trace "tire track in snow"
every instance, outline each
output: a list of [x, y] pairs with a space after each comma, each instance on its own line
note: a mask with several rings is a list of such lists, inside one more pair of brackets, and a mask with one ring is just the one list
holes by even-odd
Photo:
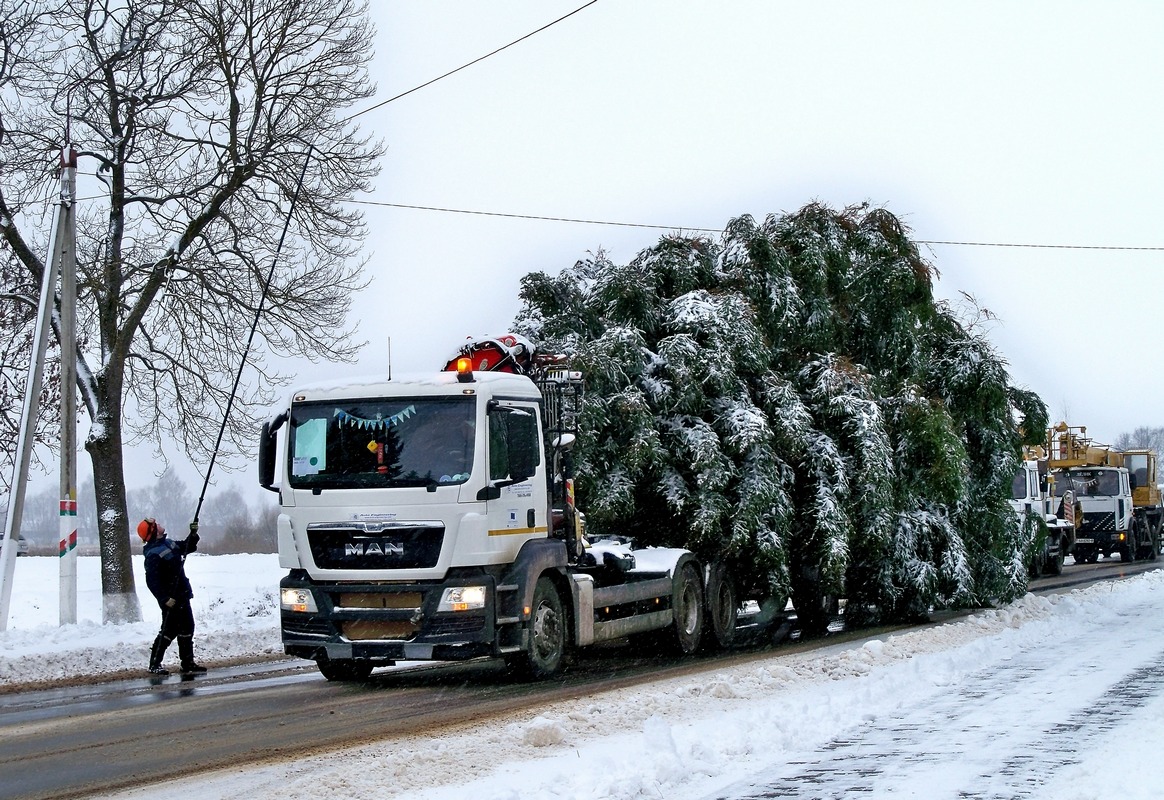
[[[791, 761], [713, 796], [717, 800], [761, 800], [810, 797], [821, 800], [879, 796], [895, 792], [905, 796], [962, 798], [966, 800], [1008, 800], [1031, 797], [1063, 766], [1080, 762], [1093, 740], [1119, 728], [1135, 712], [1164, 691], [1164, 651], [1147, 656], [1136, 648], [1152, 633], [1130, 625], [1101, 632], [1102, 626], [1085, 634], [1032, 647], [998, 663], [965, 676], [957, 686], [918, 705], [903, 707], [889, 717], [870, 720], [848, 736], [831, 740], [810, 760]], [[1109, 687], [1089, 702], [1086, 692], [1099, 681], [1106, 681]], [[1073, 706], [1061, 698], [1076, 688], [1082, 696]], [[1107, 666], [1114, 662], [1140, 665], [1122, 673]], [[1066, 717], [1052, 719], [1060, 706]], [[1089, 642], [1088, 648], [1080, 648], [1081, 637]], [[1125, 639], [1129, 632], [1139, 641]]]

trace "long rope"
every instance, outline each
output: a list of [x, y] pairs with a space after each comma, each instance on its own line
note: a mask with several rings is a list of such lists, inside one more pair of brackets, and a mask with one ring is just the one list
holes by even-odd
[[274, 256], [263, 287], [249, 334], [234, 381], [217, 438], [206, 473], [193, 520], [196, 525], [205, 498], [208, 486], [242, 376], [278, 261], [304, 181], [306, 171], [312, 157], [312, 147], [309, 145]]

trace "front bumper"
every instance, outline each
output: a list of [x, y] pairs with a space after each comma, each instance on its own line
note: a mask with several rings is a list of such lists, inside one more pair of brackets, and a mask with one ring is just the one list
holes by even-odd
[[1124, 545], [1126, 541], [1126, 535], [1117, 532], [1103, 531], [1080, 532], [1075, 539], [1075, 547], [1076, 551], [1091, 550], [1103, 552], [1111, 552]]
[[[305, 575], [294, 572], [280, 581], [280, 588], [310, 591], [317, 611], [281, 610], [281, 626], [284, 651], [290, 655], [310, 659], [326, 657], [330, 660], [367, 660], [383, 663], [405, 660], [461, 660], [504, 653], [498, 635], [495, 580], [489, 575], [480, 575], [437, 582], [403, 583], [316, 583]], [[452, 612], [436, 610], [446, 588], [469, 585], [486, 586], [484, 608]]]

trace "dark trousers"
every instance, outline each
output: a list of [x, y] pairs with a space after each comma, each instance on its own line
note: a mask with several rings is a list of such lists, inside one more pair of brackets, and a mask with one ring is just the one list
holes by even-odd
[[177, 637], [190, 637], [194, 635], [195, 625], [191, 607], [188, 600], [182, 600], [172, 607], [167, 607], [161, 603], [162, 621], [159, 634], [167, 640], [172, 640]]

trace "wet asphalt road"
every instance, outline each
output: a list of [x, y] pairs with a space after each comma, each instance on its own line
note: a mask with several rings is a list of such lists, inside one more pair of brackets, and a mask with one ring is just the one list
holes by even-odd
[[[888, 629], [836, 633], [817, 641], [772, 643], [769, 635], [761, 636], [759, 644], [731, 652], [686, 659], [639, 658], [625, 648], [594, 649], [579, 657], [560, 681], [532, 684], [512, 681], [498, 661], [430, 665], [375, 673], [367, 684], [331, 684], [322, 679], [312, 664], [294, 659], [218, 669], [197, 678], [133, 679], [80, 687], [0, 695], [0, 799], [77, 798], [92, 793], [147, 784], [210, 769], [284, 759], [392, 736], [415, 734], [472, 718], [478, 719], [578, 697], [600, 689], [625, 687], [843, 641], [885, 634]], [[1143, 562], [1131, 565], [1102, 561], [1094, 565], [1068, 566], [1062, 576], [1033, 582], [1032, 590], [1043, 592], [1121, 577], [1157, 567]]]

